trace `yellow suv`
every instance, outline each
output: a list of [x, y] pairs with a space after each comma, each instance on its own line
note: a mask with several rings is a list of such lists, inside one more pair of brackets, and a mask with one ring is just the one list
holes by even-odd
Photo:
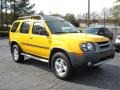
[[99, 66], [114, 57], [115, 52], [113, 46], [111, 42], [108, 38], [102, 36], [86, 34], [85, 33], [81, 33], [78, 29], [68, 22], [64, 20], [59, 17], [53, 16], [49, 16], [45, 15], [47, 16], [29, 16], [21, 17], [16, 21], [14, 22], [10, 31], [10, 43], [11, 51], [13, 58], [15, 62], [23, 62], [25, 56], [39, 60], [48, 63], [49, 67], [51, 67], [57, 77], [63, 79], [68, 79], [73, 73], [77, 67], [82, 66], [90, 66], [94, 67]]

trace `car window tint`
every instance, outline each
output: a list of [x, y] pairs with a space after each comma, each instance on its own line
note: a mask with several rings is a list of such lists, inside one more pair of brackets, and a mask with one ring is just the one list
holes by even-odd
[[40, 32], [45, 31], [44, 25], [40, 22], [35, 22], [33, 26], [32, 33], [35, 34], [42, 35], [42, 33]]
[[28, 33], [30, 28], [30, 22], [23, 22], [21, 26], [20, 32], [23, 33]]
[[99, 28], [88, 28], [83, 31], [85, 33], [93, 34], [97, 34], [99, 30]]
[[105, 28], [100, 28], [99, 32], [101, 33], [105, 33]]
[[19, 25], [19, 22], [15, 22], [12, 27], [11, 30], [11, 32], [16, 32], [17, 29]]
[[110, 33], [109, 29], [105, 28], [105, 34], [106, 34]]

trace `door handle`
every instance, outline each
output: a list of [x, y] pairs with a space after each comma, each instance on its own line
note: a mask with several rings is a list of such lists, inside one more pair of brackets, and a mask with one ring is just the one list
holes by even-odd
[[33, 37], [28, 38], [31, 39], [33, 39]]

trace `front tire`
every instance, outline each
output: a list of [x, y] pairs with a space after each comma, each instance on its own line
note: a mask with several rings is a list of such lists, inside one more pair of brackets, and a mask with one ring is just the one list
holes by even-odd
[[24, 56], [20, 54], [22, 53], [18, 45], [17, 44], [13, 44], [15, 45], [12, 45], [12, 52], [13, 60], [18, 63], [20, 63], [24, 61]]
[[67, 55], [61, 52], [57, 52], [59, 53], [55, 53], [52, 58], [52, 63], [51, 64], [53, 65], [51, 65], [54, 72], [57, 77], [64, 80], [68, 79], [72, 76], [73, 72], [72, 74], [73, 70], [73, 69], [68, 57], [67, 56]]

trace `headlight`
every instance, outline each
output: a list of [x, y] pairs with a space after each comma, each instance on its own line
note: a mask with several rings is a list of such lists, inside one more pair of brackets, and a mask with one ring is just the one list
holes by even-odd
[[94, 44], [92, 43], [84, 43], [86, 44], [82, 44], [81, 47], [84, 52], [90, 52], [88, 51], [92, 52], [90, 51], [95, 51], [95, 49], [96, 49]]

